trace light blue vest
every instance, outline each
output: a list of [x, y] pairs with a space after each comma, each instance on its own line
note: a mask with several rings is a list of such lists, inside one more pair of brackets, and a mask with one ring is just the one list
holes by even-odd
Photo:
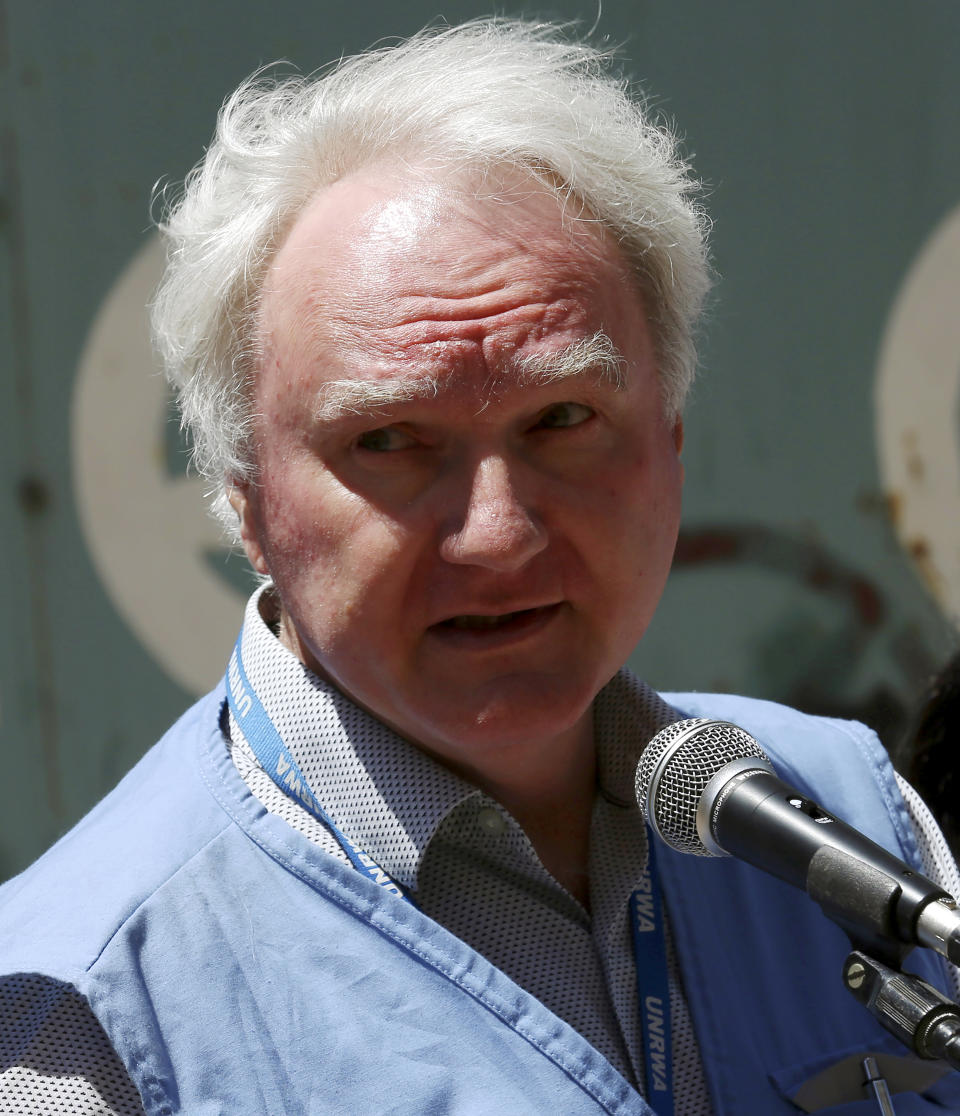
[[[222, 690], [199, 702], [96, 809], [28, 871], [0, 889], [0, 973], [41, 973], [73, 985], [86, 997], [141, 1092], [148, 1113], [234, 1116], [318, 1114], [549, 1113], [554, 1116], [607, 1112], [650, 1116], [651, 1108], [584, 1039], [470, 948], [409, 905], [329, 856], [263, 809], [244, 786], [226, 752], [220, 726]], [[798, 1084], [853, 1050], [897, 1049], [840, 984], [847, 941], [805, 896], [735, 861], [705, 861], [660, 850], [659, 863], [673, 932], [717, 1116], [782, 1116], [798, 1111], [788, 1099]], [[881, 748], [863, 728], [803, 716], [782, 707], [735, 698], [682, 695], [670, 702], [690, 714], [735, 720], [759, 738], [788, 779], [909, 861], [917, 858], [904, 807]], [[924, 1097], [898, 1095], [897, 1116], [960, 1112], [960, 1075], [950, 1073]], [[867, 1101], [828, 1110], [846, 1116], [877, 1116]], [[930, 980], [939, 966], [924, 956], [923, 973]]]

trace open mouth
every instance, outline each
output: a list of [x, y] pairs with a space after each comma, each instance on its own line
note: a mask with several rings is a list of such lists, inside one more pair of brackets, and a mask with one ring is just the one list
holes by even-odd
[[473, 632], [481, 634], [494, 631], [519, 631], [529, 626], [554, 611], [559, 605], [547, 605], [540, 607], [515, 611], [501, 614], [487, 615], [464, 614], [455, 616], [436, 625], [439, 630], [468, 633]]

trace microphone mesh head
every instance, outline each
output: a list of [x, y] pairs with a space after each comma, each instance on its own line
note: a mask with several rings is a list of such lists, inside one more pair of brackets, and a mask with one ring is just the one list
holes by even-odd
[[702, 718], [677, 721], [659, 732], [643, 751], [636, 775], [636, 794], [638, 803], [648, 823], [667, 844], [678, 851], [703, 856], [713, 855], [704, 845], [697, 831], [697, 813], [705, 788], [715, 774], [732, 761], [743, 758], [769, 759], [757, 741], [742, 729], [732, 723]]

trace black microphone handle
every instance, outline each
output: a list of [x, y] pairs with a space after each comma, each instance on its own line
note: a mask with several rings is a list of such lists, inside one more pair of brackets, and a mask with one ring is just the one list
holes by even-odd
[[[717, 846], [796, 887], [806, 890], [832, 920], [842, 926], [856, 946], [890, 956], [891, 941], [908, 947], [922, 943], [937, 948], [956, 963], [960, 960], [960, 924], [940, 943], [931, 942], [925, 928], [918, 925], [924, 909], [939, 901], [953, 902], [945, 891], [862, 834], [830, 814], [769, 771], [755, 767], [732, 776], [711, 795], [709, 786], [700, 805]], [[951, 907], [954, 923], [960, 923]]]

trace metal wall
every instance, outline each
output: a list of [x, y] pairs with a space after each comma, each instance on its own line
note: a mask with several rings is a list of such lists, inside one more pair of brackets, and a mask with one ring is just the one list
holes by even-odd
[[[957, 401], [960, 358], [960, 7], [952, 1], [810, 0], [804, 4], [702, 0], [608, 0], [602, 9], [565, 2], [545, 14], [580, 19], [624, 45], [630, 71], [679, 125], [709, 194], [720, 283], [703, 345], [703, 376], [688, 417], [686, 516], [676, 572], [634, 664], [658, 687], [731, 689], [866, 718], [894, 744], [924, 680], [957, 643], [950, 616], [960, 611], [960, 474]], [[150, 355], [143, 308], [159, 268], [147, 207], [154, 182], [180, 178], [200, 156], [222, 96], [258, 64], [285, 57], [306, 70], [379, 37], [409, 33], [442, 12], [452, 21], [487, 11], [481, 4], [274, 1], [8, 0], [0, 5], [0, 519], [4, 604], [0, 648], [0, 878], [24, 865], [89, 807], [220, 672], [239, 623], [245, 574], [240, 561], [226, 558], [195, 481], [184, 479], [182, 448]]]

